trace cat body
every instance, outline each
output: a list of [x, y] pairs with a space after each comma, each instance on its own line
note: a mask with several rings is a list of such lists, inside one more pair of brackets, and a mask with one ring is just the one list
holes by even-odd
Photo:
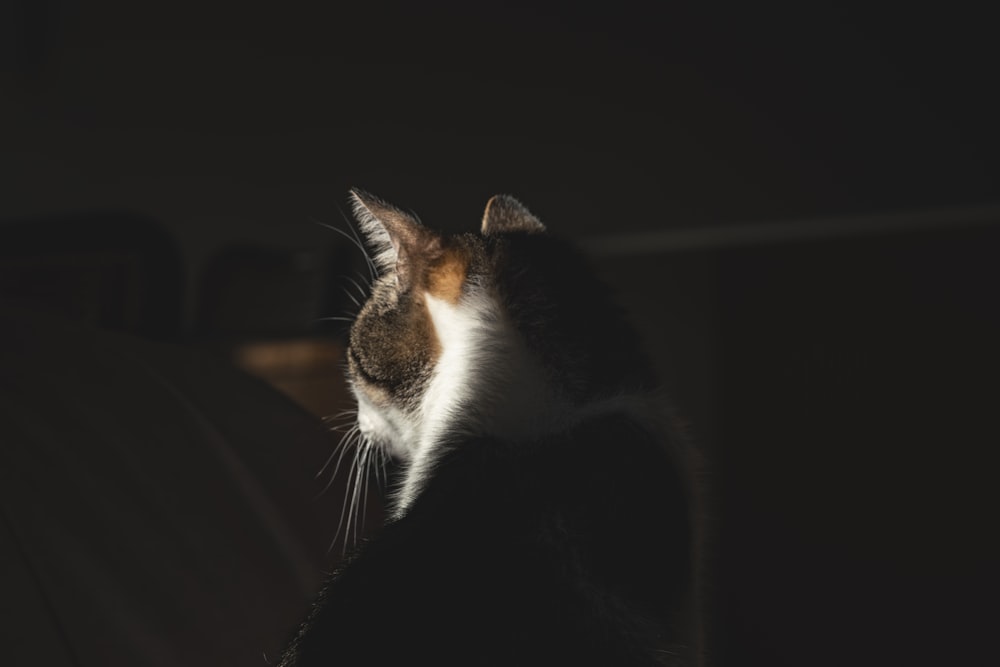
[[694, 665], [692, 645], [693, 499], [683, 440], [673, 431], [636, 340], [602, 284], [572, 247], [550, 237], [541, 222], [512, 197], [491, 198], [478, 234], [441, 235], [423, 226], [414, 217], [365, 193], [353, 192], [355, 214], [372, 247], [379, 276], [352, 327], [347, 353], [348, 378], [357, 400], [362, 447], [388, 453], [403, 464], [388, 523], [331, 578], [280, 664], [287, 666], [425, 664], [452, 665]]

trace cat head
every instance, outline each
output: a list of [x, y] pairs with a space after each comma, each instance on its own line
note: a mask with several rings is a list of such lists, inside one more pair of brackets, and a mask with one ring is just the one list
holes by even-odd
[[588, 266], [572, 247], [551, 237], [540, 220], [514, 198], [499, 194], [488, 201], [477, 232], [443, 234], [426, 227], [413, 215], [361, 191], [351, 191], [352, 205], [379, 274], [351, 329], [347, 353], [347, 375], [359, 405], [358, 425], [363, 435], [401, 460], [419, 464], [436, 442], [456, 432], [512, 438], [527, 437], [596, 395], [611, 393], [641, 383], [647, 367], [638, 355], [633, 335]]

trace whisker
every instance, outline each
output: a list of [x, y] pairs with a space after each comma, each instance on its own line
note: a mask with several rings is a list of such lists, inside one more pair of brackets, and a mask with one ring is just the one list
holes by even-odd
[[[344, 457], [348, 451], [354, 449], [353, 445], [359, 434], [353, 429], [346, 433], [342, 441], [342, 446], [334, 470], [327, 483], [317, 496], [318, 499], [329, 490], [335, 481]], [[348, 482], [351, 480], [348, 477]]]
[[[356, 414], [357, 410], [344, 410], [333, 416], [324, 417], [323, 421], [328, 424], [335, 421], [343, 419], [345, 423], [333, 425], [330, 430], [344, 433], [321, 468], [313, 478], [318, 479], [329, 466], [334, 457], [338, 451], [345, 447], [345, 444], [349, 442], [351, 431], [357, 424], [354, 418]], [[344, 428], [348, 428], [347, 432], [342, 431]], [[350, 420], [344, 419], [351, 416]], [[336, 477], [336, 470], [333, 476]]]
[[335, 431], [340, 433], [344, 433], [351, 429], [353, 426], [349, 423], [342, 424], [330, 427], [330, 431]]
[[377, 491], [381, 494], [384, 490], [380, 474], [382, 466], [382, 461], [383, 455], [381, 451], [376, 453], [375, 459], [372, 463], [372, 474], [374, 477], [374, 481]]
[[374, 262], [370, 256], [354, 224], [352, 224], [352, 219], [345, 214], [343, 210], [338, 207], [338, 209], [345, 221], [348, 229], [356, 241], [356, 243], [360, 245], [369, 270], [370, 280], [372, 283], [378, 275], [378, 270]]
[[[351, 526], [353, 518], [354, 508], [354, 498], [356, 491], [356, 471], [360, 466], [360, 460], [363, 452], [359, 449], [356, 452], [347, 476], [347, 486], [342, 513], [346, 510], [345, 521], [343, 528], [343, 553], [346, 553], [349, 545], [353, 543], [351, 540]], [[341, 527], [338, 524], [338, 534], [340, 534]]]
[[343, 276], [344, 279], [350, 281], [358, 291], [361, 298], [363, 299], [367, 299], [367, 295], [364, 288], [355, 280], [349, 276]]
[[[351, 467], [348, 473], [348, 482], [345, 491], [344, 501], [341, 507], [341, 512], [337, 528], [333, 540], [330, 545], [331, 550], [341, 534], [341, 530], [344, 524], [345, 517], [348, 507], [348, 498], [350, 494], [350, 481], [352, 476], [350, 470], [352, 471], [357, 462], [357, 457], [352, 457]], [[347, 540], [345, 535], [343, 546], [343, 554], [347, 552]], [[348, 516], [348, 526], [349, 524], [349, 513]]]
[[387, 492], [389, 484], [387, 467], [389, 460], [389, 456], [385, 450], [380, 450], [379, 454], [379, 467], [377, 471], [381, 470], [381, 481], [380, 490], [383, 495]]
[[311, 221], [321, 226], [331, 230], [345, 238], [361, 250], [363, 254], [367, 257], [367, 251], [363, 244], [358, 240], [356, 236], [351, 235], [336, 227], [318, 220], [314, 218], [310, 218]]
[[345, 531], [345, 535], [351, 536], [351, 519], [353, 514], [353, 544], [357, 544], [358, 534], [358, 530], [357, 523], [359, 511], [359, 496], [362, 483], [362, 477], [370, 450], [370, 447], [363, 447], [354, 472], [354, 487], [351, 502], [351, 514], [348, 519], [348, 525]]
[[342, 412], [333, 415], [329, 415], [322, 417], [322, 421], [327, 426], [329, 431], [337, 431], [344, 427], [349, 426], [356, 421], [355, 413]]
[[344, 288], [343, 291], [354, 304], [359, 308], [361, 308], [361, 304], [350, 291], [346, 288]]
[[344, 447], [344, 442], [345, 438], [341, 438], [340, 442], [336, 445], [318, 472], [314, 475], [314, 479], [319, 479], [323, 474], [339, 451]]
[[[374, 453], [366, 457], [366, 463], [364, 473], [364, 485], [361, 498], [361, 511], [360, 526], [363, 534], [366, 523], [366, 516], [368, 500], [369, 483], [371, 475], [372, 459]], [[369, 451], [371, 451], [373, 447], [369, 446]]]
[[312, 218], [311, 219], [314, 223], [332, 230], [347, 239], [361, 251], [373, 281], [378, 276], [378, 270], [368, 253], [367, 249], [352, 225], [348, 216], [341, 210], [339, 211], [347, 224], [350, 234], [336, 227]]
[[364, 277], [359, 271], [354, 271], [354, 276], [357, 277], [360, 282], [359, 284], [363, 289], [362, 294], [367, 298], [371, 290], [372, 284], [373, 281]]
[[344, 439], [348, 444], [343, 450], [338, 458], [337, 463], [331, 476], [331, 477], [335, 478], [338, 472], [344, 456], [349, 449], [354, 449], [360, 434], [358, 425], [354, 424], [345, 434]]

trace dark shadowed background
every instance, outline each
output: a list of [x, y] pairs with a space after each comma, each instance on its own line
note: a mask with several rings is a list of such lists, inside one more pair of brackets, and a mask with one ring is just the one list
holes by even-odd
[[249, 2], [14, 0], [0, 7], [0, 286], [3, 295], [41, 301], [85, 323], [213, 352], [269, 379], [317, 414], [326, 413], [341, 323], [317, 321], [352, 309], [344, 290], [363, 264], [349, 242], [323, 225], [345, 228], [346, 189], [358, 185], [418, 214], [427, 224], [452, 230], [474, 229], [489, 195], [505, 191], [523, 200], [557, 234], [579, 239], [621, 295], [708, 463], [711, 489], [710, 654], [717, 665], [981, 664], [996, 626], [997, 401], [1000, 372], [1000, 140], [995, 23], [969, 6], [817, 2], [776, 5], [683, 3]]

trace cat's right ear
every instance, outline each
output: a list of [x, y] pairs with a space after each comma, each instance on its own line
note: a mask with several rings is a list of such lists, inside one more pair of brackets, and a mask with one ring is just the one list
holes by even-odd
[[415, 216], [403, 211], [364, 191], [352, 187], [350, 194], [353, 211], [361, 229], [373, 251], [373, 259], [380, 274], [393, 273], [400, 288], [406, 290], [412, 279], [415, 263], [434, 255], [440, 248], [440, 238], [421, 224]]

